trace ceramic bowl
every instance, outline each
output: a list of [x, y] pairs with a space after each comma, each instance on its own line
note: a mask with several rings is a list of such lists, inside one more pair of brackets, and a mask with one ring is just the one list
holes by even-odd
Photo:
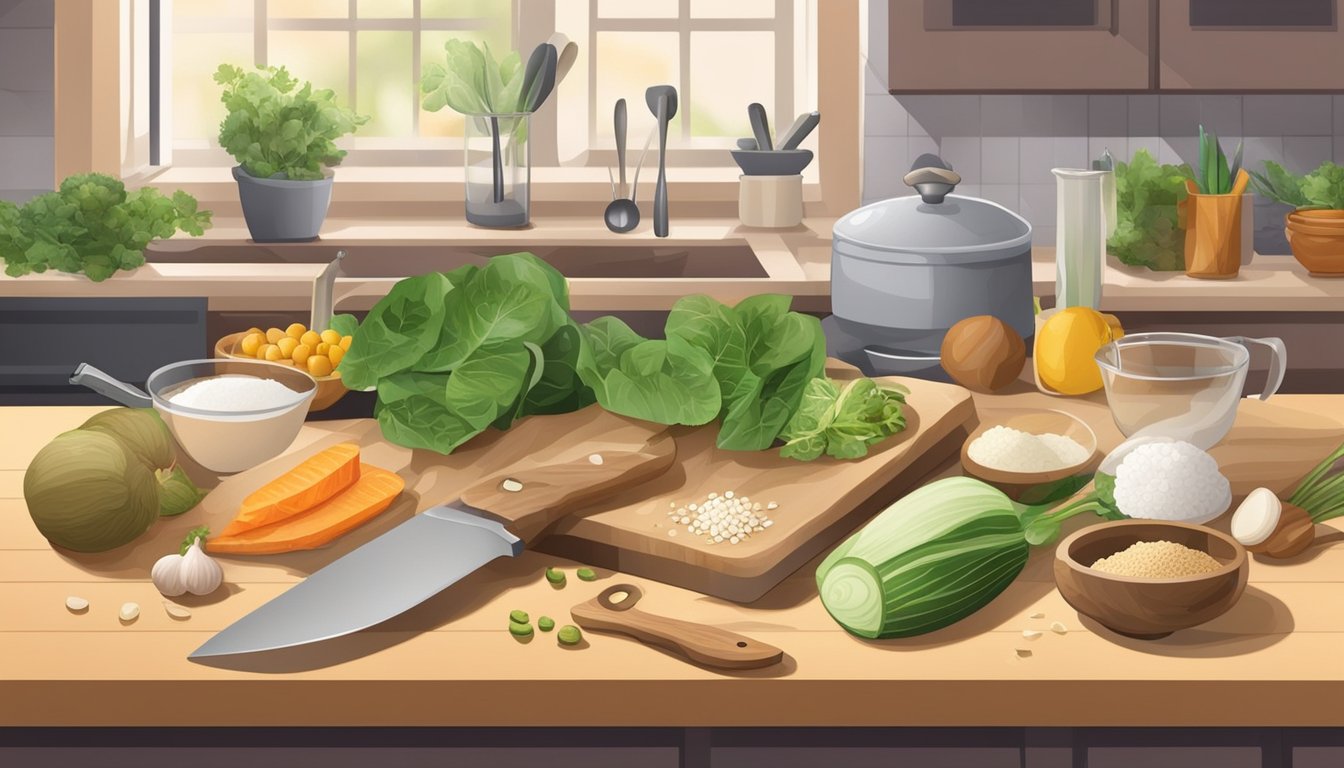
[[[1248, 579], [1248, 558], [1245, 548], [1227, 534], [1197, 525], [1141, 520], [1126, 520], [1098, 524], [1076, 532], [1059, 543], [1054, 560], [1054, 576], [1061, 595], [1076, 610], [1118, 634], [1140, 639], [1156, 639], [1209, 621], [1228, 611], [1243, 594]], [[1202, 575], [1168, 579], [1145, 579], [1104, 573], [1090, 567], [1096, 560], [1116, 553], [1139, 541], [1170, 541], [1208, 553], [1223, 565], [1219, 570]]]
[[[1013, 500], [1029, 503], [1039, 503], [1032, 496], [1052, 484], [1067, 478], [1094, 472], [1102, 459], [1095, 433], [1088, 424], [1067, 412], [1056, 410], [1005, 409], [990, 411], [962, 445], [961, 462], [966, 474], [981, 480], [1001, 490]], [[1033, 472], [1018, 472], [989, 467], [974, 461], [969, 454], [970, 445], [987, 431], [996, 426], [1003, 426], [1032, 434], [1059, 434], [1071, 438], [1088, 451], [1088, 459], [1069, 466], [1047, 471]]]
[[783, 150], [747, 150], [737, 149], [730, 152], [745, 175], [754, 176], [787, 176], [799, 174], [813, 159], [813, 151], [805, 149]]
[[1308, 210], [1292, 212], [1286, 216], [1285, 235], [1289, 242], [1294, 257], [1314, 276], [1344, 277], [1344, 210]]
[[[327, 376], [313, 377], [317, 383], [317, 390], [308, 412], [318, 412], [330, 407], [340, 400], [348, 391], [338, 372]], [[247, 331], [226, 335], [215, 344], [214, 357], [220, 359], [239, 359], [246, 360], [255, 359], [236, 351]], [[277, 363], [291, 366], [298, 370], [291, 361], [276, 361]]]

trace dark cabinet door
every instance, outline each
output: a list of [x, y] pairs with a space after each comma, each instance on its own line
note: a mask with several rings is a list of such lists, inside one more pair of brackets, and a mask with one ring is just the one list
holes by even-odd
[[1152, 22], [1148, 0], [889, 0], [889, 87], [893, 92], [1004, 91], [1136, 91], [1152, 88]]
[[1159, 87], [1164, 90], [1229, 91], [1339, 90], [1344, 87], [1344, 35], [1339, 28], [1341, 0], [1161, 0], [1159, 9], [1160, 39]]

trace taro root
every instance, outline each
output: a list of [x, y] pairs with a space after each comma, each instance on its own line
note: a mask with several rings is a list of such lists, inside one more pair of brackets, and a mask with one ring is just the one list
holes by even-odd
[[940, 353], [942, 367], [955, 381], [968, 389], [979, 392], [993, 392], [1003, 388], [1018, 378], [1025, 364], [1026, 348], [1022, 336], [1001, 320], [989, 314], [962, 319], [950, 328], [943, 341]]

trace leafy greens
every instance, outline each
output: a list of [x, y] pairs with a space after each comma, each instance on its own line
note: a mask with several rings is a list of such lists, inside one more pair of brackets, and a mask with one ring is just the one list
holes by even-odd
[[1328, 160], [1306, 176], [1298, 176], [1288, 171], [1280, 164], [1270, 161], [1265, 161], [1265, 174], [1252, 173], [1253, 185], [1256, 192], [1275, 201], [1291, 205], [1299, 209], [1319, 209], [1344, 210], [1344, 168]]
[[781, 437], [786, 441], [781, 450], [781, 456], [807, 461], [820, 457], [823, 453], [838, 459], [854, 459], [866, 456], [869, 447], [902, 430], [905, 426], [903, 407], [908, 389], [894, 385], [883, 386], [872, 380], [864, 378], [841, 382], [826, 378], [816, 378], [807, 383], [800, 406], [786, 426]]
[[1190, 172], [1188, 166], [1159, 165], [1146, 150], [1139, 149], [1129, 163], [1118, 163], [1115, 168], [1117, 207], [1117, 226], [1108, 241], [1108, 251], [1126, 264], [1162, 271], [1184, 270], [1184, 234], [1177, 207], [1187, 196], [1185, 181]]
[[429, 62], [424, 65], [421, 87], [424, 97], [422, 105], [425, 110], [435, 112], [446, 106], [465, 115], [503, 114], [524, 112], [522, 86], [525, 72], [519, 55], [515, 50], [496, 63], [487, 42], [478, 47], [473, 42], [451, 39], [445, 43], [445, 59], [441, 62]]
[[84, 273], [91, 281], [101, 282], [120, 270], [132, 270], [146, 263], [142, 252], [151, 240], [170, 238], [179, 230], [198, 237], [211, 225], [211, 212], [199, 210], [196, 199], [182, 190], [167, 196], [148, 186], [129, 192], [121, 181], [106, 175], [93, 173], [68, 176], [56, 191], [39, 195], [22, 206], [0, 200], [0, 260], [4, 260], [6, 274], [16, 277], [49, 269], [71, 273]]

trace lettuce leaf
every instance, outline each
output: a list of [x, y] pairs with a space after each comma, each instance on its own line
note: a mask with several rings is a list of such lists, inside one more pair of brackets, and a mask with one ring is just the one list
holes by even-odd
[[786, 441], [780, 452], [780, 456], [806, 461], [814, 460], [824, 454], [839, 459], [856, 459], [867, 455], [869, 447], [904, 429], [905, 421], [903, 414], [904, 398], [908, 391], [901, 387], [889, 385], [883, 386], [872, 380], [864, 378], [841, 382], [826, 378], [817, 378], [808, 383], [798, 410], [789, 421], [782, 436]]
[[1186, 166], [1159, 165], [1146, 150], [1139, 149], [1130, 163], [1118, 163], [1115, 168], [1118, 219], [1115, 231], [1108, 241], [1108, 251], [1125, 264], [1163, 271], [1184, 270], [1184, 230], [1181, 226], [1177, 206], [1187, 195], [1185, 180], [1191, 170]]

